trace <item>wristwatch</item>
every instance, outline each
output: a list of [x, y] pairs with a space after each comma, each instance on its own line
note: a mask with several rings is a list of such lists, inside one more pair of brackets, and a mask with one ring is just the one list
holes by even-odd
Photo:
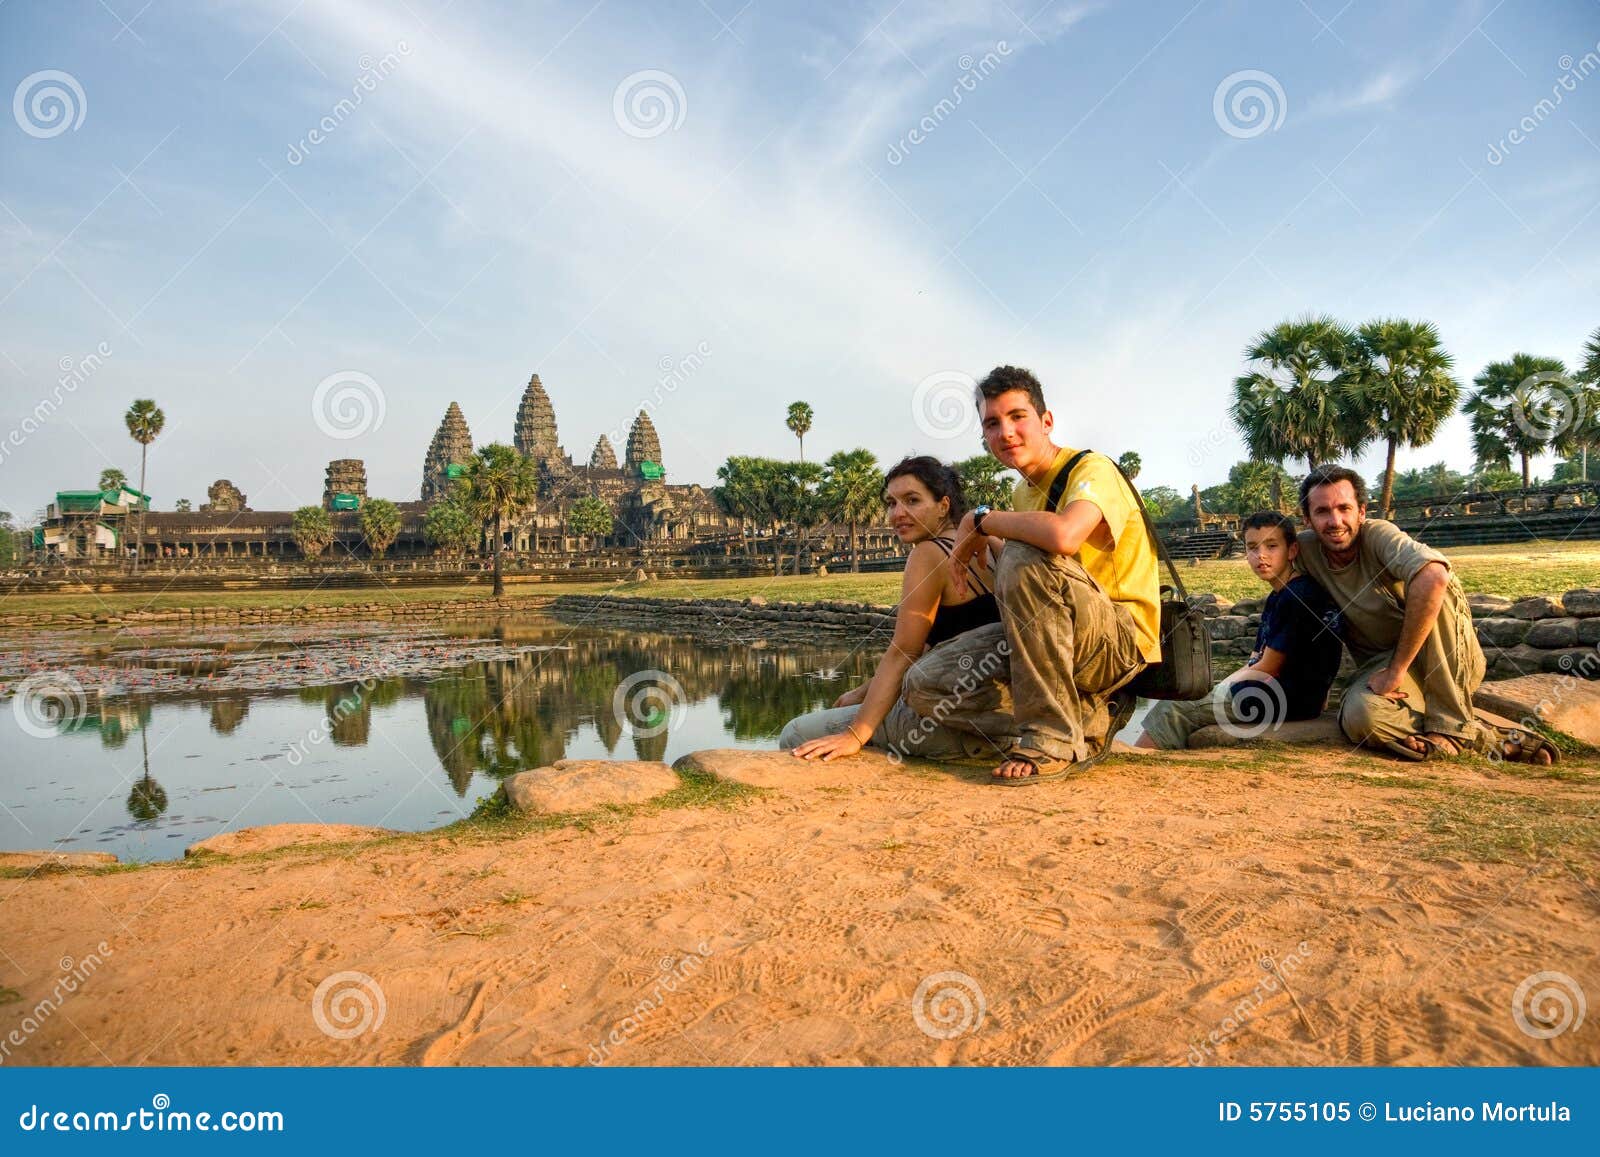
[[982, 533], [982, 526], [984, 518], [991, 512], [992, 508], [987, 505], [980, 505], [974, 509], [973, 514], [974, 518], [973, 525], [974, 531], [978, 533]]

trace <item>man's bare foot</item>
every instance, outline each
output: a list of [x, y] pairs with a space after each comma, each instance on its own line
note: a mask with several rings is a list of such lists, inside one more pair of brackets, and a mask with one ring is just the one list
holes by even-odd
[[1415, 754], [1426, 756], [1429, 750], [1428, 744], [1420, 735], [1408, 734], [1398, 737], [1397, 742]]
[[1037, 774], [1035, 767], [1030, 761], [1016, 759], [1007, 759], [993, 773], [993, 777], [997, 779], [1018, 779], [1027, 778]]
[[1460, 755], [1465, 749], [1461, 741], [1455, 737], [1441, 733], [1429, 732], [1422, 736], [1424, 742], [1432, 747], [1434, 754], [1445, 757]]

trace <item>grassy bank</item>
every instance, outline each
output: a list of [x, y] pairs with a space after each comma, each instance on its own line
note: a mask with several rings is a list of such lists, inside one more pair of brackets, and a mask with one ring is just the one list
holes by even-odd
[[[472, 615], [474, 604], [492, 605], [489, 588], [479, 586], [444, 586], [423, 588], [310, 591], [242, 591], [12, 595], [0, 597], [0, 614], [120, 613], [202, 607], [224, 609], [359, 608], [371, 605], [399, 605], [447, 599], [460, 601], [463, 614]], [[836, 601], [892, 604], [898, 600], [901, 579], [897, 572], [860, 575], [757, 577], [745, 579], [665, 579], [643, 583], [579, 583], [508, 587], [507, 600], [534, 610], [558, 594], [607, 592], [650, 597], [744, 599], [758, 595], [772, 601]], [[1600, 582], [1600, 542], [1583, 542], [1459, 548], [1446, 551], [1466, 590], [1514, 597], [1562, 592]], [[1194, 593], [1211, 592], [1233, 600], [1261, 597], [1265, 590], [1240, 559], [1180, 566], [1185, 585]]]

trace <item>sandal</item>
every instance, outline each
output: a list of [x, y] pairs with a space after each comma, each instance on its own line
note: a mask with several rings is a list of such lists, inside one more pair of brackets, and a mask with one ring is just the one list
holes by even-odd
[[1464, 741], [1456, 737], [1442, 734], [1435, 736], [1423, 733], [1413, 736], [1424, 744], [1426, 749], [1422, 756], [1423, 761], [1436, 761], [1452, 759], [1467, 753], [1471, 749]]
[[[1560, 762], [1560, 750], [1546, 738], [1534, 732], [1519, 728], [1498, 730], [1499, 756], [1502, 761], [1547, 766], [1553, 766]], [[1549, 756], [1548, 765], [1538, 758], [1541, 752], [1547, 752]], [[1515, 754], [1508, 754], [1505, 749], [1510, 745], [1516, 748]]]
[[995, 785], [1010, 787], [1035, 785], [1046, 780], [1061, 779], [1077, 773], [1088, 767], [1093, 760], [1077, 761], [1057, 757], [1034, 748], [1018, 746], [1007, 753], [1005, 762], [1025, 763], [1033, 767], [1033, 774], [1020, 777], [991, 776]]

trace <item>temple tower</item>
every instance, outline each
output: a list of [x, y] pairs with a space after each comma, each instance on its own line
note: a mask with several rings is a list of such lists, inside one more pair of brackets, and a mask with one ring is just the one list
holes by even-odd
[[367, 499], [367, 480], [363, 459], [338, 459], [330, 461], [325, 473], [325, 485], [322, 505], [327, 511], [360, 509]]
[[618, 464], [614, 448], [609, 438], [602, 434], [596, 444], [589, 460], [589, 468], [594, 469], [613, 471], [618, 470]]
[[664, 476], [660, 443], [658, 435], [648, 415], [641, 409], [630, 430], [626, 446], [625, 471], [630, 477], [646, 477], [653, 481]]
[[474, 453], [471, 435], [458, 404], [452, 400], [430, 444], [425, 461], [421, 492], [422, 502], [431, 501], [443, 496], [450, 481], [449, 470], [451, 466], [465, 466]]

